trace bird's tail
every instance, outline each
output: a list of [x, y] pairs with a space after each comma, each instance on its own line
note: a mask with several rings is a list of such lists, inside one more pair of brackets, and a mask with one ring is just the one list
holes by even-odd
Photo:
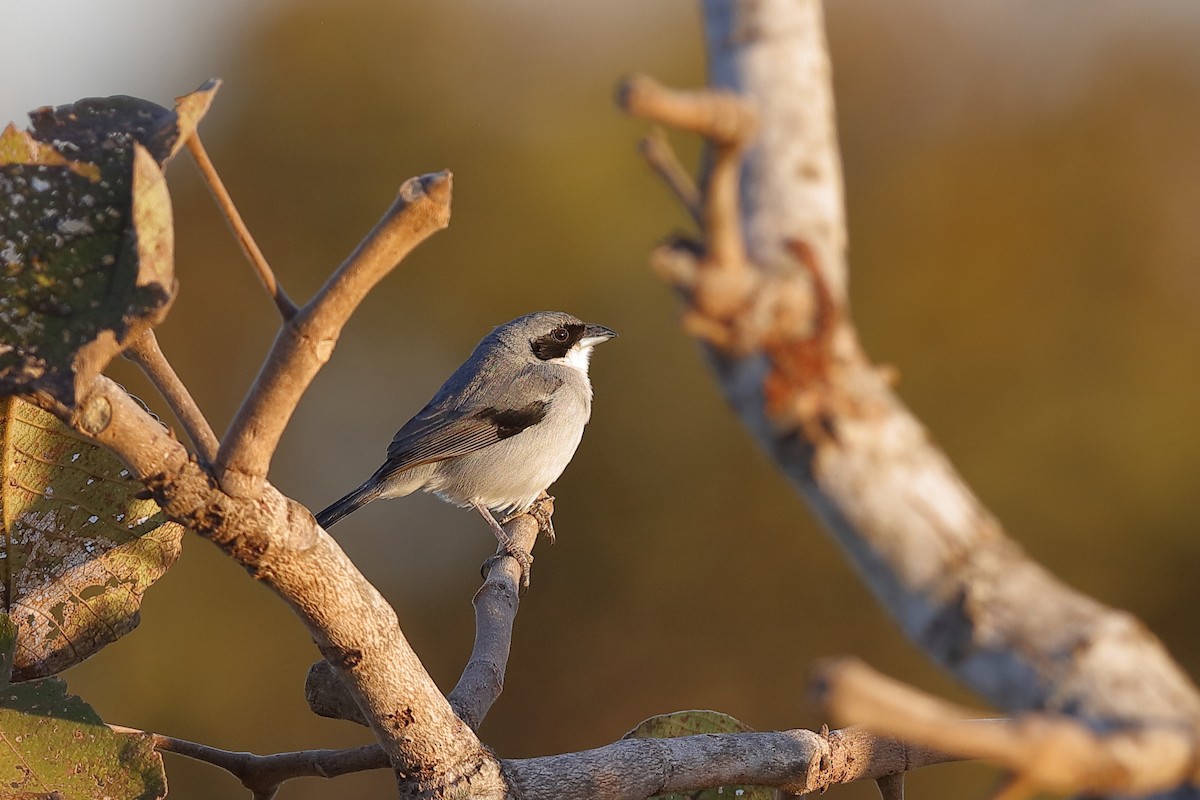
[[382, 492], [377, 482], [372, 479], [332, 504], [315, 515], [316, 520], [322, 528], [327, 529], [347, 515], [382, 495]]

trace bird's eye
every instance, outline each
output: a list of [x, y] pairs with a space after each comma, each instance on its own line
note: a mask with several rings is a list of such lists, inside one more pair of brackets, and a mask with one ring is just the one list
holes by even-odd
[[561, 342], [566, 342], [570, 335], [567, 329], [563, 327], [558, 327], [553, 330], [551, 334], [556, 341]]

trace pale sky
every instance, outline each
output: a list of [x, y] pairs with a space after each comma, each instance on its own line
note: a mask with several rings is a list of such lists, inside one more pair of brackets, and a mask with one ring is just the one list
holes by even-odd
[[242, 34], [252, 31], [263, 15], [276, 5], [273, 0], [105, 0], [0, 0], [0, 14], [4, 19], [4, 41], [0, 49], [0, 75], [4, 76], [0, 96], [0, 125], [12, 121], [25, 128], [28, 111], [39, 106], [68, 103], [84, 97], [130, 94], [170, 106], [175, 96], [192, 90], [209, 77], [220, 77], [222, 63], [240, 46]]
[[[958, 118], [965, 98], [979, 90], [981, 76], [1005, 90], [1019, 118], [1067, 107], [1109, 53], [1111, 43], [1131, 37], [1182, 60], [1200, 81], [1200, 3], [1195, 0], [1060, 0], [1050, 3], [985, 0], [906, 0], [901, 4], [878, 0], [826, 0], [827, 16], [834, 20], [868, 14], [895, 36], [911, 41], [913, 52], [926, 58], [923, 94], [910, 110], [935, 129]], [[127, 93], [170, 106], [174, 97], [194, 89], [208, 78], [229, 75], [228, 63], [278, 0], [0, 0], [5, 37], [0, 50], [0, 126], [12, 120], [24, 128], [26, 112], [41, 105], [69, 103], [84, 97]], [[597, 46], [602, 48], [611, 28], [648, 27], [652, 17], [671, 15], [681, 35], [697, 35], [694, 18], [681, 25], [679, 4], [633, 0], [529, 0], [506, 0], [503, 10], [513, 29], [537, 36], [547, 48], [556, 44], [555, 22], [565, 13], [592, 17], [588, 27]], [[587, 56], [572, 40], [572, 58]], [[489, 3], [494, 0], [456, 0]]]

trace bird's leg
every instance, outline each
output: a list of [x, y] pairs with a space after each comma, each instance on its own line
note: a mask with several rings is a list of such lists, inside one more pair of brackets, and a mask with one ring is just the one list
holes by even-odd
[[[521, 567], [521, 581], [522, 587], [527, 589], [529, 585], [532, 555], [519, 548], [511, 536], [506, 532], [487, 507], [472, 499], [471, 505], [485, 520], [492, 530], [505, 553], [515, 559]], [[485, 569], [490, 560], [485, 563]]]
[[501, 526], [521, 515], [528, 514], [534, 518], [539, 524], [539, 531], [545, 534], [552, 545], [556, 542], [556, 538], [552, 520], [554, 497], [543, 491], [529, 507], [511, 514], [500, 521]]

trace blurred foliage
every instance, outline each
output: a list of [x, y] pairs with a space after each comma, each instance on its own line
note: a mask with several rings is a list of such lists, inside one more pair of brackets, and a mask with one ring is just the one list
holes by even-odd
[[[729, 415], [694, 347], [676, 330], [673, 300], [645, 266], [653, 242], [688, 221], [634, 153], [643, 125], [621, 118], [610, 101], [616, 78], [640, 70], [680, 86], [702, 83], [701, 31], [692, 3], [364, 3], [291, 3], [246, 37], [238, 60], [218, 65], [226, 87], [202, 129], [218, 168], [290, 294], [304, 298], [353, 247], [407, 176], [449, 166], [455, 173], [454, 220], [368, 298], [294, 419], [271, 474], [281, 489], [318, 508], [375, 469], [390, 437], [493, 325], [535, 308], [561, 308], [618, 329], [622, 338], [595, 357], [596, 411], [577, 458], [556, 486], [558, 546], [539, 550], [534, 587], [522, 604], [505, 692], [480, 733], [504, 757], [560, 752], [609, 742], [651, 713], [702, 706], [730, 713], [762, 731], [823, 723], [803, 697], [807, 666], [825, 654], [854, 652], [888, 673], [958, 699], [969, 699], [899, 636], [795, 496]], [[1190, 621], [1200, 549], [1193, 488], [1200, 461], [1195, 410], [1200, 406], [1200, 228], [1192, 221], [1200, 199], [1200, 70], [1195, 53], [1200, 7], [1156, 0], [1127, 13], [1114, 1], [997, 7], [932, 0], [893, 5], [848, 0], [827, 5], [846, 172], [854, 311], [869, 353], [900, 368], [901, 391], [981, 496], [1026, 548], [1073, 585], [1142, 616], [1193, 674], [1200, 674], [1200, 646]], [[309, 715], [300, 690], [314, 650], [296, 619], [212, 548], [197, 542], [145, 603], [143, 628], [67, 675], [106, 719], [225, 747], [263, 752], [364, 742], [364, 731]], [[275, 315], [188, 164], [172, 167], [180, 296], [159, 338], [219, 431], [230, 418], [276, 329]], [[406, 633], [442, 687], [451, 687], [470, 649], [476, 568], [491, 549], [488, 531], [472, 515], [424, 497], [371, 505], [338, 527], [338, 540], [396, 606]], [[922, 770], [908, 780], [912, 794], [981, 796], [993, 773], [974, 764]], [[213, 769], [170, 758], [171, 798], [237, 796], [237, 783]], [[390, 791], [386, 774], [288, 784], [286, 800]], [[873, 798], [874, 786], [833, 789], [838, 798]], [[696, 143], [679, 140], [684, 161], [695, 161]], [[119, 376], [148, 397], [131, 368]], [[191, 86], [163, 86], [164, 98]]]

